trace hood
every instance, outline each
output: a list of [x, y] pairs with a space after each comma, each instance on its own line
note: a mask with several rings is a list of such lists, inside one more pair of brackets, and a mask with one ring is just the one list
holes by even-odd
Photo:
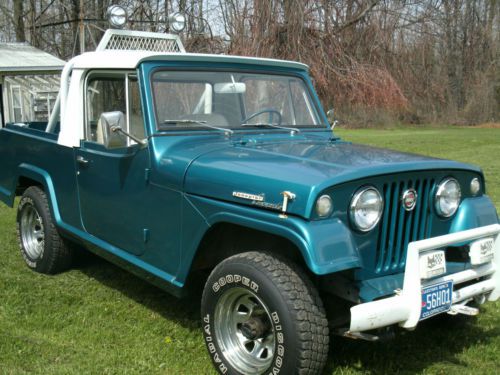
[[[301, 139], [293, 141], [257, 141], [253, 140], [237, 142], [227, 147], [211, 151], [200, 156], [192, 162], [185, 177], [185, 192], [228, 201], [279, 210], [283, 200], [282, 192], [287, 191], [295, 194], [295, 199], [289, 203], [287, 213], [308, 217], [316, 197], [326, 188], [346, 182], [375, 176], [412, 171], [454, 169], [480, 171], [477, 168], [461, 163], [344, 142], [321, 139]], [[255, 200], [255, 196], [262, 197], [262, 201]]]

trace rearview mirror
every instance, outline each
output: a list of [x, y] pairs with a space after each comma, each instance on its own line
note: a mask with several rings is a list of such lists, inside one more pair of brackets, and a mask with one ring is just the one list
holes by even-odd
[[241, 94], [246, 92], [246, 85], [245, 83], [237, 82], [231, 82], [227, 83], [216, 83], [214, 86], [214, 92], [217, 94]]
[[106, 112], [102, 113], [98, 122], [97, 127], [97, 142], [103, 144], [106, 148], [110, 149], [127, 147], [127, 141], [126, 137], [122, 134], [114, 130], [117, 128], [122, 128], [126, 126], [125, 116], [123, 112], [119, 111], [115, 111], [111, 112]]

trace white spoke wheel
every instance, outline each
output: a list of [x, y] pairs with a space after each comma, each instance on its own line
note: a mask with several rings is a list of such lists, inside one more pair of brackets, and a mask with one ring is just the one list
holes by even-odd
[[26, 252], [30, 258], [35, 260], [40, 258], [43, 254], [44, 242], [45, 237], [43, 224], [40, 215], [34, 206], [30, 204], [25, 205], [20, 213], [20, 231], [21, 231], [20, 235], [23, 246]]
[[38, 272], [50, 274], [56, 273], [64, 270], [68, 268], [72, 259], [72, 254], [71, 249], [67, 246], [66, 241], [61, 238], [56, 228], [51, 214], [47, 197], [44, 191], [38, 187], [33, 186], [25, 190], [18, 207], [17, 218], [17, 225], [18, 241], [21, 253], [28, 267]]
[[217, 370], [224, 374], [243, 374], [247, 375], [272, 373], [287, 374], [320, 374], [327, 358], [329, 337], [327, 321], [322, 303], [314, 286], [304, 273], [297, 266], [285, 259], [279, 259], [269, 253], [249, 252], [230, 257], [219, 264], [210, 275], [205, 286], [202, 301], [202, 315], [204, 336], [208, 351]]
[[257, 297], [253, 292], [243, 288], [233, 288], [226, 291], [217, 304], [214, 316], [217, 342], [226, 355], [228, 360], [239, 372], [247, 374], [260, 373], [270, 366], [275, 350], [275, 339], [269, 310], [262, 300]]

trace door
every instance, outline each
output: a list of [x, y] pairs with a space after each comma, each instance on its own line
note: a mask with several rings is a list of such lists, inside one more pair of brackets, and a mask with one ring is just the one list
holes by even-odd
[[110, 244], [135, 255], [140, 255], [144, 253], [149, 236], [148, 210], [150, 206], [148, 190], [147, 173], [149, 166], [149, 150], [147, 146], [139, 145], [126, 136], [115, 137], [114, 143], [106, 145], [105, 126], [102, 114], [109, 112], [121, 112], [125, 120], [124, 129], [140, 139], [144, 139], [146, 134], [142, 114], [137, 80], [132, 74], [102, 72], [93, 74], [86, 79], [86, 140], [82, 142], [82, 147], [75, 152], [82, 225], [88, 233]]

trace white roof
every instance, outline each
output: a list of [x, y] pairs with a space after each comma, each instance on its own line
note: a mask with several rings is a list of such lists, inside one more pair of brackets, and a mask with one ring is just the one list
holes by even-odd
[[106, 51], [92, 52], [85, 53], [76, 57], [72, 60], [74, 69], [135, 69], [141, 62], [148, 61], [172, 61], [230, 63], [259, 65], [284, 67], [304, 70], [308, 70], [308, 66], [304, 64], [292, 61], [262, 58], [208, 54], [180, 53], [164, 53], [139, 51], [104, 50]]
[[0, 43], [0, 73], [5, 72], [18, 72], [41, 71], [60, 71], [66, 62], [50, 54], [40, 50], [26, 43]]

